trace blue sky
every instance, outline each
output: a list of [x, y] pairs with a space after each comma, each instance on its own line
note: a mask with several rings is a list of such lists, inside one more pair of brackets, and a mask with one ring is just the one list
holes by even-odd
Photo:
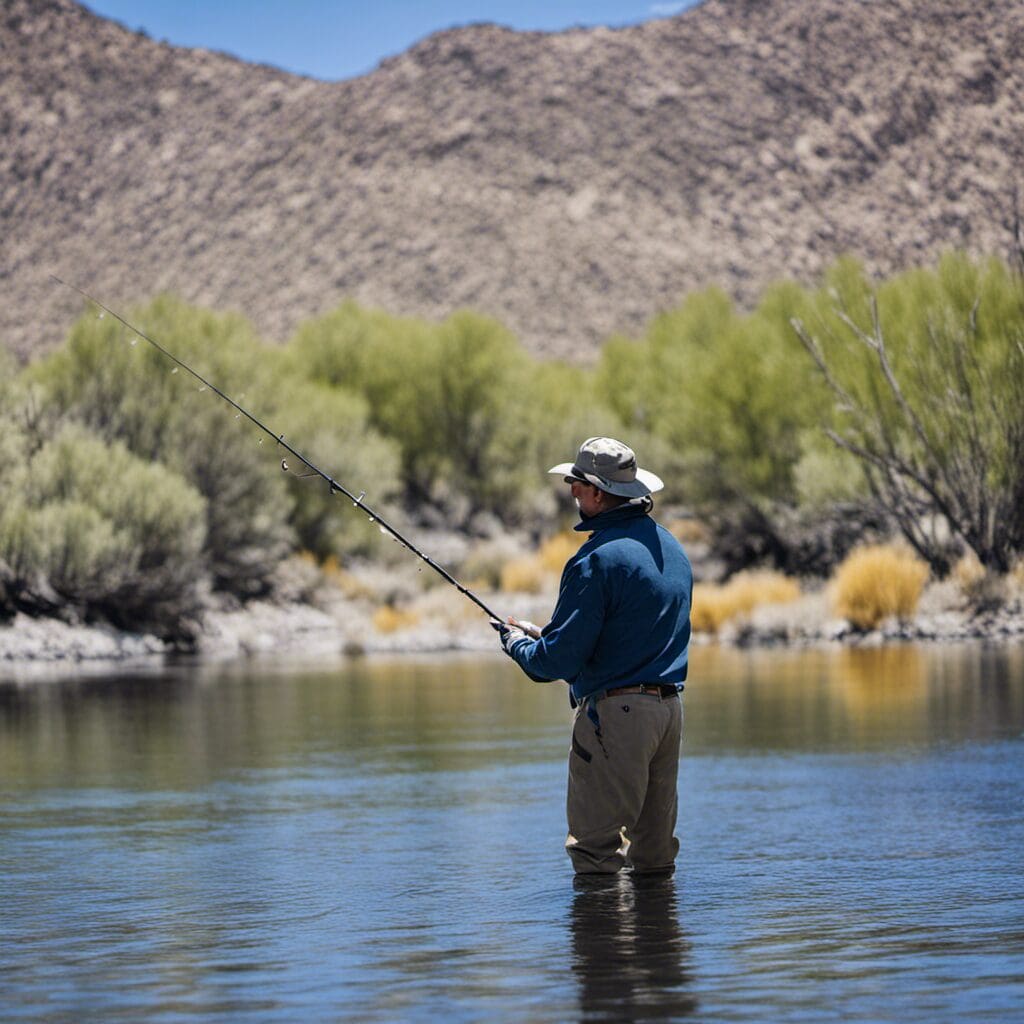
[[151, 37], [178, 45], [225, 51], [246, 60], [271, 64], [294, 72], [328, 80], [351, 77], [371, 70], [383, 58], [400, 52], [422, 37], [440, 29], [477, 22], [493, 22], [519, 29], [559, 30], [576, 25], [626, 25], [671, 15], [693, 5], [697, 0], [477, 0], [292, 0], [84, 0], [89, 9], [133, 29], [144, 29]]

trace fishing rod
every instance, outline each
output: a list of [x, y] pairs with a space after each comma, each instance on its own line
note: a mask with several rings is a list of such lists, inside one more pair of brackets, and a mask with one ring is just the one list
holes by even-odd
[[[363, 501], [365, 490], [356, 496], [313, 463], [284, 439], [284, 434], [277, 434], [223, 391], [153, 339], [133, 325], [118, 313], [98, 300], [76, 285], [68, 282], [51, 273], [50, 277], [58, 283], [79, 293], [88, 301], [118, 321], [130, 331], [147, 342], [226, 402], [311, 471], [299, 477], [318, 476], [328, 484], [331, 494], [339, 493], [350, 499], [354, 507], [367, 514], [371, 523], [378, 523], [381, 529], [419, 558], [496, 622], [505, 622], [504, 618], [494, 611], [450, 573], [414, 544]], [[281, 465], [285, 472], [289, 471], [287, 460], [282, 458]]]

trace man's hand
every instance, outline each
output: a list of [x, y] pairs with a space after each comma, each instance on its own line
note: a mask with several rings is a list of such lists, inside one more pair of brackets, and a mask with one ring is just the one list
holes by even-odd
[[503, 649], [509, 656], [513, 656], [513, 651], [520, 643], [529, 642], [530, 638], [518, 624], [513, 625], [514, 619], [507, 623], [492, 620], [491, 625], [499, 634], [500, 643]]
[[531, 639], [540, 639], [542, 631], [540, 627], [528, 621], [518, 620], [511, 616], [508, 621], [511, 625], [520, 629]]

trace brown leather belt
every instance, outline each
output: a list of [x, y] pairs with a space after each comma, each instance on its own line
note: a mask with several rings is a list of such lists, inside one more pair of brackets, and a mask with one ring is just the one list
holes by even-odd
[[678, 688], [668, 684], [636, 684], [606, 690], [603, 696], [608, 697], [626, 694], [640, 694], [657, 695], [663, 699], [678, 696]]

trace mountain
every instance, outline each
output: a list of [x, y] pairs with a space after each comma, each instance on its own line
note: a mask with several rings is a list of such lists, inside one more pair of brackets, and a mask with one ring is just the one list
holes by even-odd
[[330, 84], [203, 50], [176, 48], [98, 17], [72, 0], [3, 0], [0, 20], [0, 341], [22, 356], [57, 345], [82, 304], [47, 277], [51, 270], [121, 308], [168, 289], [198, 304], [243, 311], [267, 337], [283, 340], [300, 321], [352, 297], [365, 304], [436, 319], [467, 305], [499, 317], [535, 352], [586, 360], [613, 331], [631, 332], [694, 288], [718, 283], [746, 304], [779, 276], [810, 282], [841, 252], [856, 254], [878, 273], [930, 261], [946, 247], [1006, 253], [1015, 187], [1024, 166], [1024, 3], [1012, 0], [710, 0], [674, 18], [621, 29], [579, 29], [549, 34], [478, 25], [434, 34], [360, 78]]

